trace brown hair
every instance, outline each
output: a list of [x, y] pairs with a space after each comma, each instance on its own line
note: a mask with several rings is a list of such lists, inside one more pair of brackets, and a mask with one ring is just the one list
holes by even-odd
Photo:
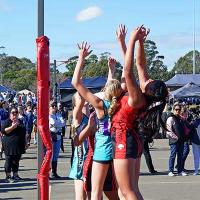
[[111, 80], [105, 85], [105, 98], [110, 101], [110, 107], [108, 111], [109, 116], [112, 116], [115, 112], [119, 105], [118, 104], [118, 99], [122, 93], [122, 90], [121, 85], [119, 81], [115, 79]]

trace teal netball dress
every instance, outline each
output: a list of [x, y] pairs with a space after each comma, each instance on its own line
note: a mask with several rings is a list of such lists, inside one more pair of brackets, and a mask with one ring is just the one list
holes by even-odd
[[[87, 151], [88, 149], [88, 144], [86, 139], [81, 145], [75, 147], [73, 159], [72, 166], [70, 172], [69, 177], [75, 180], [82, 180], [83, 178], [82, 174], [83, 170], [83, 167], [84, 161], [86, 158]], [[87, 126], [88, 122], [88, 118], [85, 114], [79, 126], [75, 128], [76, 130], [76, 134], [80, 134], [81, 131]]]
[[105, 100], [103, 100], [104, 112], [105, 114], [103, 118], [101, 119], [97, 119], [98, 126], [98, 130], [95, 135], [95, 144], [93, 160], [98, 162], [105, 161], [112, 161], [112, 144], [110, 132], [110, 122], [108, 114], [108, 110], [110, 105], [109, 101]]

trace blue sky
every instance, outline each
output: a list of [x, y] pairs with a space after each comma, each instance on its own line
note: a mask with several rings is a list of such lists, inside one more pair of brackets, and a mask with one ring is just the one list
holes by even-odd
[[[178, 58], [193, 49], [193, 0], [169, 0], [165, 1], [157, 0], [144, 0], [142, 1], [130, 0], [56, 0], [45, 0], [45, 35], [50, 38], [50, 52], [51, 62], [55, 59], [60, 60], [66, 60], [71, 56], [78, 54], [76, 43], [84, 40], [90, 43], [94, 53], [98, 55], [103, 52], [108, 51], [117, 59], [122, 62], [120, 51], [116, 41], [115, 32], [117, 27], [120, 23], [124, 23], [128, 28], [127, 39], [131, 30], [138, 25], [143, 24], [151, 29], [149, 38], [156, 42], [160, 54], [165, 55], [165, 63], [170, 70]], [[3, 50], [0, 50], [2, 52], [19, 57], [26, 57], [35, 62], [36, 58], [36, 49], [35, 40], [37, 36], [37, 0], [0, 0], [0, 17], [1, 21], [0, 28], [0, 46], [7, 47]], [[200, 1], [196, 0], [196, 49], [200, 51]], [[63, 72], [64, 67], [58, 68]]]

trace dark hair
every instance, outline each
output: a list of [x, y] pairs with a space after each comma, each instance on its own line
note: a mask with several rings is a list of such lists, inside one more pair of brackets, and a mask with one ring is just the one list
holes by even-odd
[[5, 101], [1, 101], [0, 104], [0, 108], [3, 108], [3, 105], [7, 102]]
[[56, 106], [57, 108], [57, 103], [54, 101], [53, 101], [50, 103], [50, 107], [52, 107]]
[[166, 104], [166, 100], [168, 95], [168, 91], [166, 86], [164, 82], [159, 80], [155, 80], [148, 83], [145, 88], [145, 91], [144, 96], [145, 94], [146, 101], [149, 106], [145, 109], [143, 113], [143, 116], [140, 120], [139, 118], [139, 122], [138, 126], [140, 134], [142, 134], [144, 138], [150, 139], [157, 136], [155, 135], [159, 134], [160, 125], [164, 130], [167, 130], [166, 126], [162, 118], [162, 113], [164, 109]]
[[[154, 80], [150, 82], [146, 85], [145, 90], [145, 96], [146, 96], [148, 100], [156, 102], [159, 101], [163, 100], [164, 101], [165, 99], [165, 102], [168, 95], [168, 91], [166, 85], [163, 81], [159, 80]], [[150, 90], [150, 94], [149, 92]]]
[[144, 139], [151, 139], [156, 137], [159, 133], [160, 126], [165, 130], [167, 130], [166, 126], [161, 116], [165, 106], [165, 102], [161, 101], [158, 105], [151, 105], [142, 112], [142, 117], [139, 118], [138, 123], [138, 128], [139, 134], [143, 136]]

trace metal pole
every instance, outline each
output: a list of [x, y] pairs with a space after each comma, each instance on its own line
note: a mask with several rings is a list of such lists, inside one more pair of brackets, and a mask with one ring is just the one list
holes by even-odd
[[[0, 69], [0, 77], [1, 85], [3, 85], [3, 67], [1, 64]], [[6, 54], [4, 54], [6, 53], [2, 51], [0, 59], [2, 59], [0, 60], [4, 59]], [[2, 50], [6, 48], [4, 46], [0, 46], [0, 50], [1, 48]]]
[[56, 73], [56, 60], [54, 60], [53, 76], [53, 89], [54, 101], [57, 102], [57, 86]]
[[[38, 20], [37, 18], [38, 22], [38, 37], [44, 35], [44, 0], [38, 0], [38, 11], [37, 9], [38, 15]], [[38, 147], [37, 151], [38, 165], [38, 172], [39, 172], [43, 159], [43, 147], [42, 140], [39, 133], [37, 134], [38, 136], [38, 144], [37, 142]], [[38, 200], [40, 200], [40, 189], [39, 182], [37, 182], [38, 194]]]
[[196, 72], [196, 63], [195, 48], [195, 38], [196, 40], [195, 35], [195, 0], [193, 0], [193, 7], [194, 5], [193, 10], [194, 8], [193, 13], [193, 74], [197, 73]]
[[38, 0], [38, 37], [44, 35], [44, 0]]

